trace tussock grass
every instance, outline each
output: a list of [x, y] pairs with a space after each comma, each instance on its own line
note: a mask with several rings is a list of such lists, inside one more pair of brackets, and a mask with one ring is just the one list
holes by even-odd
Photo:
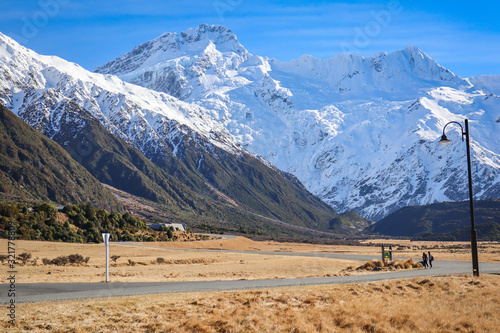
[[483, 275], [478, 279], [467, 276], [456, 276], [406, 279], [347, 285], [313, 286], [230, 292], [209, 292], [140, 296], [95, 300], [73, 301], [53, 303], [19, 304], [17, 327], [10, 328], [10, 332], [208, 332], [497, 332], [500, 325], [500, 276]]
[[[379, 260], [374, 260], [367, 262], [360, 266], [355, 269], [359, 271], [365, 270], [367, 271], [378, 270], [403, 269], [422, 268], [419, 262], [414, 262], [411, 258], [407, 260], [396, 260], [389, 262], [388, 266], [384, 266], [383, 262]], [[347, 271], [352, 270], [352, 266], [348, 266]]]
[[400, 260], [397, 260], [390, 262], [388, 266], [391, 267], [393, 267], [397, 269], [403, 269], [420, 268], [424, 268], [418, 262], [414, 262], [412, 259], [409, 259], [404, 261]]

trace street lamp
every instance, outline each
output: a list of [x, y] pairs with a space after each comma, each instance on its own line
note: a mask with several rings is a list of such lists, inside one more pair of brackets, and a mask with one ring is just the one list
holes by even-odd
[[446, 146], [452, 141], [446, 137], [445, 130], [448, 125], [453, 123], [459, 125], [461, 129], [462, 139], [463, 142], [465, 136], [466, 142], [467, 157], [468, 171], [468, 178], [470, 202], [471, 228], [471, 248], [472, 252], [473, 276], [479, 276], [478, 250], [477, 249], [477, 232], [475, 228], [473, 201], [472, 177], [471, 174], [471, 162], [470, 147], [469, 132], [468, 119], [465, 119], [465, 130], [459, 122], [453, 121], [446, 124], [443, 129], [443, 134], [441, 139], [439, 142], [441, 145]]

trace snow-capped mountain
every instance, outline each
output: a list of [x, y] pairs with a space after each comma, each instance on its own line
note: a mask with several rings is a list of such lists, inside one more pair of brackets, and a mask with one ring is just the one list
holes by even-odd
[[[21, 46], [7, 36], [0, 34], [0, 100], [11, 110], [33, 127], [51, 137], [60, 131], [60, 126], [70, 107], [84, 110], [96, 118], [111, 132], [137, 147], [150, 159], [165, 153], [164, 147], [168, 147], [175, 153], [177, 144], [185, 135], [192, 136], [193, 140], [198, 136], [227, 151], [238, 153], [241, 149], [236, 141], [219, 122], [210, 117], [209, 112], [201, 107], [183, 102], [167, 94], [154, 91], [124, 82], [115, 76], [92, 73], [75, 64], [56, 57], [40, 55]], [[73, 132], [79, 132], [76, 127]]]
[[125, 81], [133, 83], [158, 91], [164, 92], [181, 99], [185, 99], [192, 93], [196, 95], [202, 94], [215, 85], [227, 85], [233, 75], [241, 63], [251, 56], [238, 41], [233, 33], [228, 29], [218, 26], [201, 25], [196, 29], [190, 29], [180, 34], [172, 33], [166, 33], [154, 40], [137, 46], [133, 51], [103, 66], [95, 69], [96, 73], [112, 73], [119, 76]]
[[[226, 227], [257, 232], [280, 232], [296, 234], [318, 230], [349, 233], [354, 231], [351, 221], [366, 227], [366, 221], [355, 214], [339, 218], [334, 209], [310, 193], [293, 175], [285, 173], [245, 150], [216, 117], [215, 111], [204, 106], [180, 100], [170, 95], [125, 82], [116, 76], [90, 72], [75, 64], [56, 57], [40, 55], [20, 45], [10, 38], [0, 34], [0, 102], [33, 127], [59, 143], [79, 162], [101, 181], [125, 191], [167, 206], [174, 218], [187, 219], [190, 223], [207, 221]], [[202, 39], [193, 34], [187, 40], [194, 43]], [[226, 43], [237, 44], [227, 38]]]
[[340, 211], [355, 210], [365, 217], [377, 220], [401, 207], [443, 201], [465, 200], [468, 196], [464, 145], [460, 139], [458, 126], [451, 126], [446, 130], [455, 143], [445, 149], [437, 144], [446, 122], [470, 119], [473, 161], [473, 184], [476, 198], [500, 197], [500, 101], [497, 77], [461, 78], [441, 66], [414, 45], [392, 53], [379, 53], [370, 58], [343, 54], [324, 60], [307, 55], [288, 63], [249, 54], [229, 29], [219, 26], [200, 25], [179, 34], [168, 33], [136, 47], [129, 53], [95, 70], [100, 73], [117, 75], [123, 80], [174, 96], [191, 105], [196, 105], [230, 133], [236, 142], [251, 152], [262, 156], [280, 169], [294, 174], [311, 191]]

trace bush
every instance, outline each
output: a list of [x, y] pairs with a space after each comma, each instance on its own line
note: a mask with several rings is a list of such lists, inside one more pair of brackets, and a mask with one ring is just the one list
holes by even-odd
[[69, 263], [71, 264], [75, 264], [79, 265], [83, 264], [87, 264], [90, 259], [90, 257], [86, 257], [85, 260], [82, 255], [78, 254], [70, 254], [72, 255], [64, 256], [60, 256], [52, 260], [45, 258], [42, 259], [42, 263], [45, 265], [49, 265], [64, 266]]
[[56, 258], [51, 260], [51, 264], [58, 266], [62, 266], [66, 265], [69, 261], [68, 257], [64, 256], [60, 256]]
[[29, 253], [23, 252], [25, 253], [22, 253], [17, 256], [23, 263], [24, 266], [31, 257], [32, 257], [31, 253]]
[[35, 212], [43, 212], [47, 214], [47, 217], [51, 217], [55, 216], [57, 212], [57, 208], [49, 204], [45, 203], [37, 205], [36, 204], [34, 208]]
[[77, 264], [77, 265], [81, 264], [84, 260], [83, 256], [78, 254], [72, 254], [68, 256], [68, 260], [70, 264]]
[[165, 263], [165, 259], [161, 257], [158, 257], [156, 260], [157, 263], [159, 264], [163, 264]]
[[0, 216], [8, 217], [12, 217], [18, 214], [19, 213], [19, 209], [17, 205], [5, 204], [0, 204]]

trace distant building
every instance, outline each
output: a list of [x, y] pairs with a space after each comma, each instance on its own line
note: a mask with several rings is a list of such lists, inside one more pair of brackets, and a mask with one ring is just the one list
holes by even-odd
[[172, 227], [174, 228], [174, 231], [185, 231], [185, 226], [184, 224], [176, 223], [159, 223], [157, 224], [151, 224], [147, 225], [152, 229], [154, 230], [158, 230], [163, 226], [167, 228]]

